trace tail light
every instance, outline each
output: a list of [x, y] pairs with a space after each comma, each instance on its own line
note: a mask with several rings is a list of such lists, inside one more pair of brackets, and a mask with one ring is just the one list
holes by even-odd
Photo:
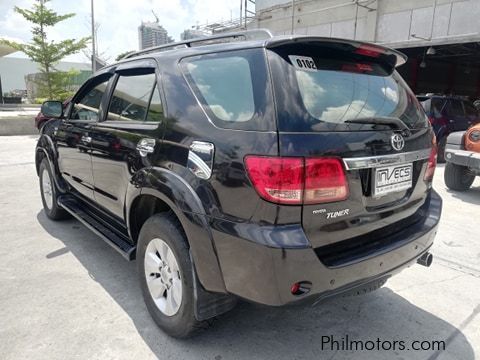
[[424, 180], [427, 181], [432, 181], [433, 179], [434, 174], [437, 162], [437, 148], [436, 144], [433, 144], [431, 152], [428, 160], [427, 167], [427, 168], [424, 175]]
[[441, 117], [428, 116], [428, 119], [430, 123], [433, 127], [433, 125], [445, 126], [447, 125], [447, 121], [445, 118]]
[[245, 160], [246, 169], [254, 187], [259, 195], [265, 200], [281, 204], [312, 204], [339, 201], [348, 198], [348, 184], [341, 161], [336, 158], [309, 158], [279, 157], [269, 157], [247, 156]]
[[304, 203], [308, 204], [312, 204], [345, 200], [348, 196], [348, 184], [342, 164], [338, 158], [320, 158], [316, 159], [312, 158], [305, 161], [305, 178]]
[[302, 201], [304, 177], [304, 163], [302, 158], [285, 158], [263, 157], [247, 156], [245, 160], [246, 167], [250, 178], [256, 190], [261, 197], [269, 201], [282, 204], [300, 204]]

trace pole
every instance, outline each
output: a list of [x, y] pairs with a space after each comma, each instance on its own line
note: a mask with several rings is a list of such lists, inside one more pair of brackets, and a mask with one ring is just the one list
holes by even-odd
[[243, 0], [240, 0], [240, 21], [239, 19], [240, 25], [240, 29], [242, 26], [242, 18], [243, 4]]
[[295, 7], [295, 0], [292, 0], [291, 4], [292, 8], [291, 23], [291, 33], [293, 36], [294, 32], [294, 23]]
[[434, 0], [433, 3], [432, 19], [431, 24], [431, 26], [430, 41], [433, 37], [434, 23], [436, 10], [437, 4], [437, 0]]
[[355, 4], [356, 4], [355, 16], [354, 27], [354, 33], [353, 40], [356, 40], [357, 29], [358, 13], [359, 7], [358, 0], [356, 0]]
[[4, 103], [3, 94], [2, 85], [1, 78], [1, 74], [0, 76], [0, 104], [3, 104]]
[[91, 0], [91, 21], [92, 41], [92, 73], [96, 73], [96, 53], [95, 34], [95, 29], [94, 10], [94, 0]]

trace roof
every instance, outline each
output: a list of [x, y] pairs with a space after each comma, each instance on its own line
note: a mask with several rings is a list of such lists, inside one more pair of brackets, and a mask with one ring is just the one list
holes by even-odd
[[154, 58], [160, 59], [175, 58], [180, 59], [191, 56], [226, 51], [231, 51], [252, 48], [276, 48], [287, 44], [319, 42], [342, 43], [351, 45], [358, 48], [363, 47], [367, 48], [368, 50], [379, 51], [383, 53], [395, 55], [397, 66], [404, 64], [407, 59], [406, 55], [398, 51], [380, 45], [346, 39], [338, 38], [297, 35], [281, 36], [274, 36], [267, 30], [261, 29], [224, 33], [211, 36], [182, 41], [142, 50], [141, 51], [129, 54], [117, 63], [112, 66], [134, 60]]

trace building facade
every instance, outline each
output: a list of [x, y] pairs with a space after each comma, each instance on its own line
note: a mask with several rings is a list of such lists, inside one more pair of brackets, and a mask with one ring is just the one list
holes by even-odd
[[373, 42], [398, 49], [407, 54], [410, 60], [398, 70], [416, 93], [446, 93], [480, 98], [480, 92], [480, 0], [256, 0], [256, 11], [255, 20], [250, 23], [248, 28], [267, 28], [277, 35], [295, 34], [343, 38]]
[[210, 34], [203, 31], [194, 29], [186, 29], [181, 33], [180, 37], [182, 41], [185, 40], [189, 40], [191, 39], [203, 37]]
[[158, 22], [144, 22], [138, 27], [139, 45], [139, 49], [142, 50], [150, 47], [157, 46], [173, 42], [173, 40], [168, 34], [167, 30], [162, 27]]
[[256, 0], [256, 14], [257, 26], [268, 28], [276, 34], [300, 34], [347, 38], [382, 43], [397, 47], [406, 47], [422, 45], [430, 45], [450, 43], [461, 41], [467, 42], [480, 40], [480, 0], [349, 0], [299, 0], [295, 1], [281, 0]]

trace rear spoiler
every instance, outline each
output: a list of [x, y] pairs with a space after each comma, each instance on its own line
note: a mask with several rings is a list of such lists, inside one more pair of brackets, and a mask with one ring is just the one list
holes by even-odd
[[396, 50], [375, 44], [345, 39], [325, 37], [309, 36], [297, 36], [294, 35], [290, 36], [278, 36], [265, 40], [265, 47], [272, 49], [291, 44], [317, 44], [326, 43], [344, 45], [348, 45], [352, 47], [351, 51], [361, 55], [368, 56], [375, 58], [382, 56], [395, 57], [395, 62], [393, 66], [397, 67], [405, 64], [408, 59], [406, 55]]

